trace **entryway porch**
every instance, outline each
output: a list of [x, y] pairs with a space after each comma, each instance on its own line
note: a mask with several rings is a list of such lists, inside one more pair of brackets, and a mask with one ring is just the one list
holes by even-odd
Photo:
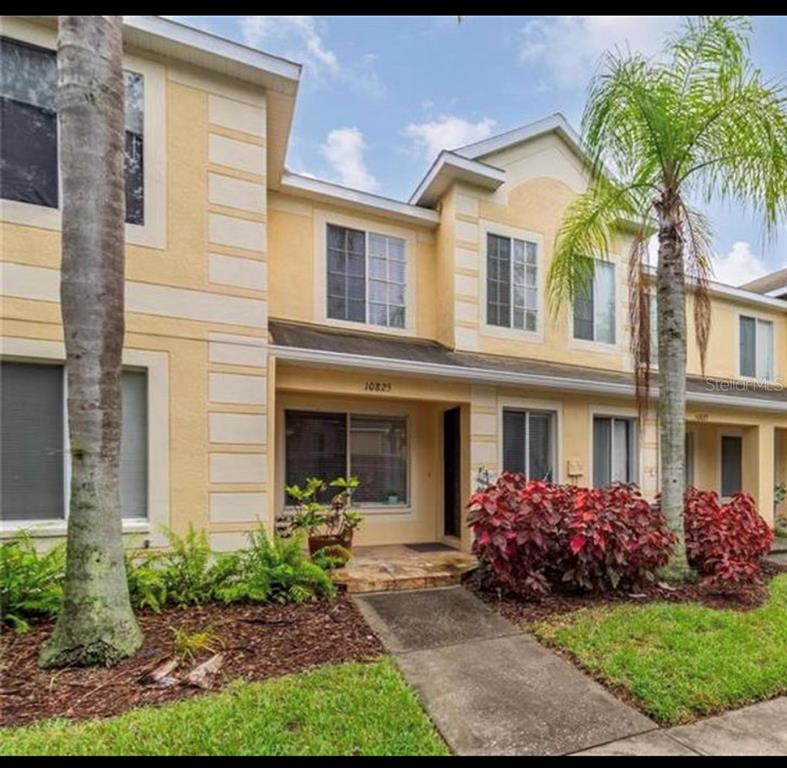
[[334, 582], [349, 593], [364, 593], [421, 589], [454, 586], [460, 583], [462, 575], [478, 567], [477, 559], [472, 555], [441, 543], [427, 543], [354, 547], [352, 557], [345, 567], [334, 572]]

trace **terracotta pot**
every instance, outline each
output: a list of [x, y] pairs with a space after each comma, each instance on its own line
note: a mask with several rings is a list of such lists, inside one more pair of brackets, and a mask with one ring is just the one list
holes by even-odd
[[313, 556], [316, 552], [325, 547], [336, 546], [340, 546], [351, 552], [352, 544], [353, 530], [342, 536], [335, 535], [333, 536], [321, 536], [317, 535], [308, 537], [309, 554]]

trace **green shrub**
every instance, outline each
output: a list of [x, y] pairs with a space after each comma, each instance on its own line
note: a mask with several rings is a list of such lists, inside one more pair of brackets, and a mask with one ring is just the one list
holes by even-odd
[[161, 553], [147, 551], [139, 553], [128, 550], [125, 553], [125, 564], [130, 598], [132, 606], [135, 610], [146, 608], [158, 613], [167, 602], [167, 587], [162, 570], [156, 565], [161, 557]]
[[[301, 603], [317, 597], [333, 598], [335, 588], [327, 572], [331, 566], [328, 557], [312, 562], [304, 550], [301, 538], [270, 538], [262, 527], [250, 535], [250, 548], [241, 552], [217, 554], [211, 551], [206, 533], [190, 527], [182, 538], [169, 529], [163, 529], [171, 548], [165, 551], [126, 551], [125, 562], [131, 603], [135, 610], [147, 608], [157, 612], [167, 605], [183, 606], [198, 605], [218, 600], [227, 603], [247, 600], [257, 602]], [[37, 551], [29, 534], [19, 533], [15, 538], [0, 545], [0, 614], [2, 621], [24, 632], [28, 627], [25, 617], [35, 616], [54, 617], [58, 612], [62, 599], [65, 568], [65, 544], [59, 544], [44, 554]]]
[[179, 606], [198, 605], [215, 599], [222, 586], [237, 575], [238, 559], [235, 555], [223, 555], [215, 556], [211, 551], [205, 531], [197, 531], [192, 524], [182, 538], [167, 528], [163, 529], [171, 549], [159, 555], [157, 567], [164, 585], [167, 604]]
[[275, 536], [271, 539], [261, 526], [258, 531], [250, 534], [251, 547], [237, 554], [239, 568], [232, 581], [219, 589], [219, 597], [228, 602], [241, 600], [303, 603], [317, 596], [332, 598], [335, 594], [335, 587], [325, 570], [310, 560], [304, 550], [302, 537], [296, 536], [285, 538]]
[[351, 552], [346, 548], [338, 544], [324, 547], [315, 552], [311, 561], [324, 570], [329, 571], [344, 567], [351, 557]]
[[51, 616], [56, 614], [62, 602], [65, 567], [65, 543], [58, 544], [45, 552], [37, 551], [30, 535], [25, 532], [19, 532], [10, 540], [0, 545], [0, 619], [23, 633], [29, 626], [24, 617], [39, 616]]

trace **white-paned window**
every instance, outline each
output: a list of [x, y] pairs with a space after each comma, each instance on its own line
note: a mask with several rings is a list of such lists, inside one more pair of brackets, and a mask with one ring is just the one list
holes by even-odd
[[487, 324], [536, 332], [538, 320], [538, 280], [537, 243], [490, 233], [487, 236], [487, 273], [486, 277], [487, 299]]
[[748, 316], [740, 316], [739, 349], [740, 375], [769, 381], [774, 379], [774, 327], [772, 322]]
[[609, 261], [594, 260], [592, 274], [586, 284], [580, 290], [574, 302], [573, 313], [573, 334], [575, 339], [615, 344], [616, 311], [615, 304], [616, 289], [615, 284], [615, 265]]
[[400, 238], [328, 224], [327, 229], [327, 314], [329, 318], [404, 329], [406, 317], [406, 263], [405, 242]]

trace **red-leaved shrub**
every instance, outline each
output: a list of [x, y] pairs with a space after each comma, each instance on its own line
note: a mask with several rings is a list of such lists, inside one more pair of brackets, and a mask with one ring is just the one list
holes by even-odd
[[568, 486], [558, 486], [536, 481], [528, 483], [521, 474], [503, 472], [494, 484], [473, 494], [470, 499], [468, 522], [474, 534], [473, 551], [504, 587], [517, 594], [541, 595], [550, 592], [549, 575], [562, 560], [563, 524], [573, 503], [574, 489]]
[[757, 513], [753, 499], [749, 494], [735, 493], [728, 503], [721, 504], [717, 493], [713, 491], [702, 491], [691, 487], [686, 490], [684, 513], [684, 524], [687, 552], [690, 564], [697, 570], [704, 582], [718, 586], [733, 585], [755, 581], [760, 577], [759, 559], [769, 551], [773, 538], [773, 533], [764, 519]]
[[656, 571], [667, 563], [677, 540], [659, 509], [651, 507], [634, 485], [616, 484], [602, 488], [583, 489], [576, 495], [574, 507], [567, 521], [570, 556], [568, 565], [561, 579], [587, 589], [617, 588], [620, 583], [631, 586], [653, 578]]
[[635, 487], [619, 485], [593, 490], [534, 481], [529, 483], [520, 475], [503, 472], [495, 484], [475, 493], [470, 500], [468, 522], [474, 534], [473, 551], [501, 584], [514, 593], [525, 595], [540, 595], [549, 593], [551, 584], [559, 582], [572, 584], [585, 589], [617, 588], [619, 584], [632, 585], [652, 577], [653, 573], [667, 562], [675, 541], [662, 514], [652, 508]]

